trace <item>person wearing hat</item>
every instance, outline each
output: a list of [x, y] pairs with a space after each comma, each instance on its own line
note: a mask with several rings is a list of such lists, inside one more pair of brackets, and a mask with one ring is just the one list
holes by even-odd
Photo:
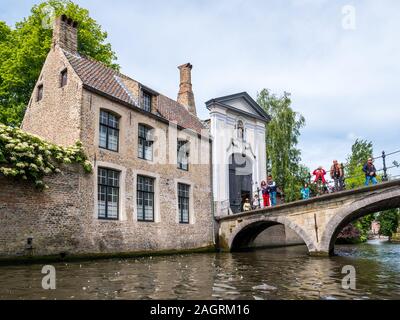
[[258, 193], [255, 193], [254, 196], [253, 201], [252, 205], [253, 203], [253, 210], [261, 209], [260, 208], [260, 201]]
[[370, 181], [371, 181], [373, 185], [376, 185], [378, 183], [376, 177], [376, 171], [377, 171], [373, 163], [373, 159], [371, 158], [369, 158], [367, 162], [362, 169], [366, 176], [365, 186], [368, 186]]

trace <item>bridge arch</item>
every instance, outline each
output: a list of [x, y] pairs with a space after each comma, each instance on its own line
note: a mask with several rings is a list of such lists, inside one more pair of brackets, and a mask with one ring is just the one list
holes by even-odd
[[400, 207], [400, 188], [393, 188], [390, 190], [385, 190], [377, 191], [372, 194], [367, 195], [361, 199], [355, 201], [348, 206], [338, 209], [337, 213], [327, 222], [325, 229], [322, 235], [318, 251], [322, 252], [326, 252], [333, 256], [334, 252], [334, 247], [337, 237], [343, 228], [353, 221], [369, 214], [381, 211], [383, 211]]
[[256, 239], [259, 234], [268, 228], [275, 225], [283, 225], [289, 228], [295, 232], [304, 242], [306, 244], [309, 251], [310, 252], [316, 251], [317, 249], [314, 243], [306, 232], [298, 225], [286, 217], [282, 216], [275, 217], [273, 216], [260, 216], [255, 219], [243, 221], [235, 228], [229, 238], [228, 245], [230, 251], [236, 251], [242, 248], [248, 248], [251, 243]]

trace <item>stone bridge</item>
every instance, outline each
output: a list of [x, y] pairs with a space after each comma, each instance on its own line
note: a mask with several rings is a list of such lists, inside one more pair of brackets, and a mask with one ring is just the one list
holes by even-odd
[[344, 227], [355, 220], [371, 213], [400, 207], [400, 180], [391, 181], [372, 186], [325, 195], [310, 199], [244, 213], [216, 218], [219, 227], [217, 239], [219, 248], [224, 251], [235, 251], [248, 248], [261, 232], [273, 225], [282, 224], [296, 232], [303, 239], [311, 256], [326, 256], [334, 254], [334, 246], [337, 236]]

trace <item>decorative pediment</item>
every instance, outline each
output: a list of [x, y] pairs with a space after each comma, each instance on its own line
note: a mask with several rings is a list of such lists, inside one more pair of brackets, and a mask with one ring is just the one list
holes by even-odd
[[207, 102], [206, 103], [208, 109], [214, 108], [219, 106], [247, 117], [251, 117], [268, 122], [270, 121], [270, 117], [257, 103], [247, 92], [243, 92], [236, 94], [222, 97], [213, 99]]

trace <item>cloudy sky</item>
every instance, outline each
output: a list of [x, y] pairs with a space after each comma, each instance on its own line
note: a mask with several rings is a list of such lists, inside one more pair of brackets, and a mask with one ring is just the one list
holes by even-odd
[[[177, 66], [190, 61], [194, 65], [193, 82], [198, 112], [201, 118], [205, 119], [209, 117], [204, 103], [211, 98], [246, 91], [255, 98], [261, 88], [268, 88], [278, 95], [285, 91], [292, 93], [293, 108], [305, 116], [307, 124], [302, 133], [300, 144], [304, 164], [312, 168], [321, 165], [328, 167], [334, 158], [344, 162], [356, 137], [373, 141], [375, 156], [383, 150], [388, 152], [400, 149], [400, 118], [398, 94], [400, 90], [400, 0], [339, 0], [335, 1], [323, 0], [259, 0], [149, 0], [143, 1], [121, 0], [106, 1], [90, 0], [75, 0], [83, 7], [89, 9], [91, 16], [108, 32], [110, 41], [124, 73], [173, 98], [177, 95], [179, 78]], [[41, 1], [27, 0], [1, 0], [0, 19], [11, 25], [28, 15], [32, 5]], [[400, 160], [400, 154], [387, 160]]]

